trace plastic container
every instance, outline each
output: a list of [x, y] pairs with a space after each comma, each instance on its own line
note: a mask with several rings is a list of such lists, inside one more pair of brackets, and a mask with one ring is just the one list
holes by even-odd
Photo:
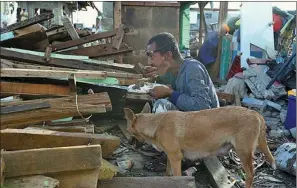
[[289, 101], [288, 104], [288, 108], [287, 115], [285, 123], [285, 128], [289, 130], [295, 127], [296, 127], [296, 96], [289, 95], [288, 97]]

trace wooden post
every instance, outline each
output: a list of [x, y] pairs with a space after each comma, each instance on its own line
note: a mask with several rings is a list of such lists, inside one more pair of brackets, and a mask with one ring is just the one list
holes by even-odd
[[224, 22], [225, 24], [226, 22], [228, 10], [228, 3], [227, 1], [225, 2], [220, 2], [219, 20], [219, 31], [218, 29], [219, 36], [218, 49], [217, 53], [217, 57], [215, 63], [210, 65], [210, 75], [213, 80], [216, 79], [218, 79], [220, 67], [220, 59], [222, 51], [222, 40], [224, 33], [224, 31], [222, 30]]
[[[114, 4], [114, 29], [120, 28], [120, 27], [122, 23], [121, 10], [122, 6], [121, 1], [115, 1]], [[123, 63], [123, 55], [119, 55], [118, 57], [117, 55], [116, 62], [119, 63]]]
[[204, 15], [204, 9], [206, 5], [209, 2], [199, 2], [198, 5], [199, 5], [200, 15], [199, 33], [199, 44], [200, 48], [202, 46], [203, 32], [204, 31], [206, 31], [206, 23]]

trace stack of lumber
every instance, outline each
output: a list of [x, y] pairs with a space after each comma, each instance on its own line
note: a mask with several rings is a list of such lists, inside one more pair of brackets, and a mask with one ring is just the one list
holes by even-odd
[[41, 15], [9, 26], [1, 31], [0, 49], [1, 67], [0, 88], [1, 106], [1, 166], [0, 183], [5, 187], [75, 187], [96, 188], [98, 180], [108, 179], [116, 175], [117, 168], [102, 158], [109, 158], [120, 145], [120, 137], [104, 134], [95, 134], [94, 125], [89, 117], [103, 114], [118, 113], [122, 111], [125, 94], [123, 86], [147, 81], [135, 70], [134, 66], [115, 62], [116, 56], [133, 51], [130, 47], [122, 41], [127, 29], [124, 25], [111, 31], [94, 34], [76, 31], [67, 17], [62, 18], [63, 26], [47, 30], [38, 23], [53, 18], [54, 14], [43, 14]]

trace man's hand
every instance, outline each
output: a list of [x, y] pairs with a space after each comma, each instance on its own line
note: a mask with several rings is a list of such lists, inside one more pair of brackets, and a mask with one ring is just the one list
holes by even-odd
[[143, 75], [148, 78], [153, 78], [157, 76], [157, 68], [155, 67], [149, 66], [145, 66], [143, 70]]
[[172, 89], [166, 86], [158, 86], [154, 87], [151, 91], [150, 89], [150, 95], [156, 99], [163, 98], [167, 97], [171, 95], [173, 91]]

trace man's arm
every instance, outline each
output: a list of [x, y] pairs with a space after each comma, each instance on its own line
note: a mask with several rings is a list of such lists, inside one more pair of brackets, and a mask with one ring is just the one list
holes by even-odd
[[170, 101], [180, 109], [180, 110], [185, 111], [196, 111], [204, 109], [210, 109], [212, 101], [209, 95], [210, 86], [205, 83], [206, 81], [205, 79], [207, 76], [204, 69], [199, 66], [201, 65], [197, 64], [196, 65], [187, 67], [186, 74], [187, 78], [186, 79], [186, 83], [190, 90], [190, 95], [187, 95], [174, 90], [172, 94], [171, 93]]

